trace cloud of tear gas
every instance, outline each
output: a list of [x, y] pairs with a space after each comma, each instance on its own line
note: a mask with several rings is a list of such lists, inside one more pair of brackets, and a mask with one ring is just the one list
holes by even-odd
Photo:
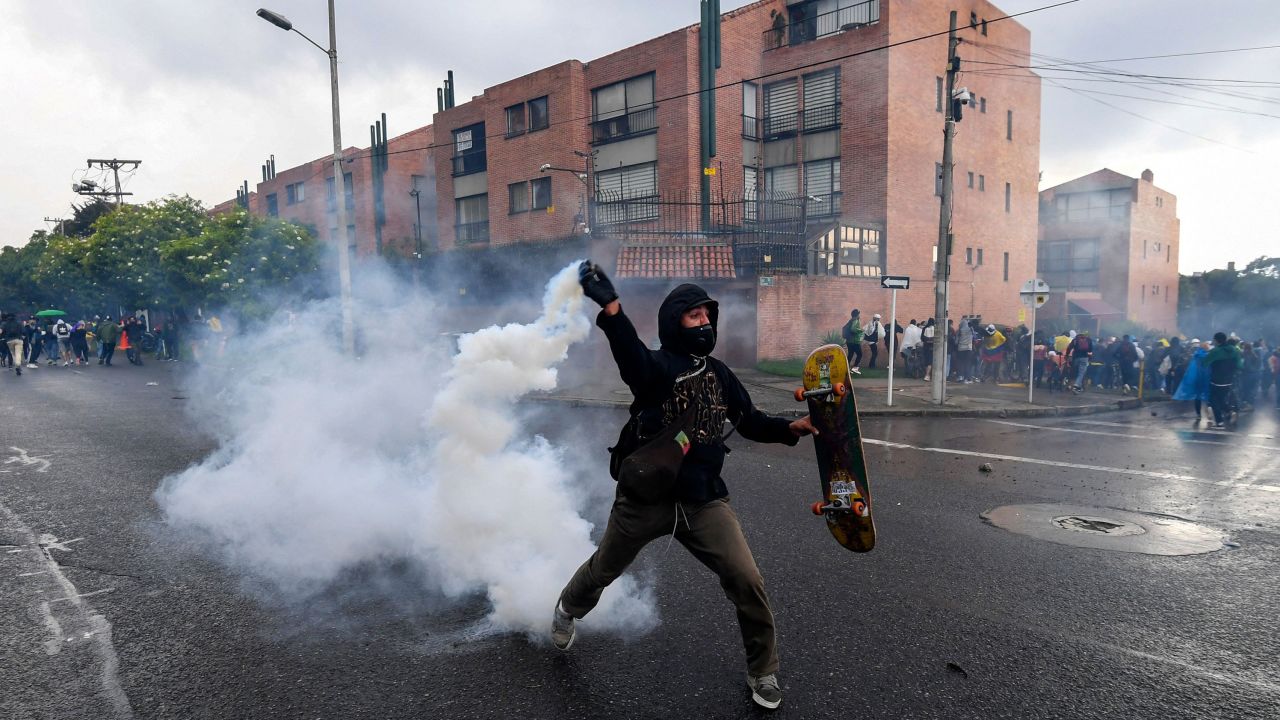
[[[384, 291], [359, 310], [375, 321], [362, 325], [363, 360], [345, 357], [333, 328], [337, 306], [321, 302], [236, 343], [192, 380], [194, 411], [220, 438], [220, 448], [202, 463], [164, 481], [156, 494], [169, 526], [194, 533], [219, 551], [229, 564], [289, 599], [304, 600], [335, 586], [344, 572], [372, 565], [411, 562], [437, 593], [455, 599], [484, 594], [491, 608], [488, 619], [498, 630], [544, 631], [561, 587], [593, 550], [592, 525], [581, 514], [594, 495], [571, 470], [570, 456], [555, 444], [526, 430], [514, 406], [523, 395], [556, 387], [557, 365], [591, 331], [572, 264], [548, 282], [539, 316], [531, 322], [491, 326], [458, 338], [456, 352], [429, 323], [440, 308], [426, 299], [391, 300], [404, 294]], [[644, 629], [655, 621], [650, 593], [625, 577], [609, 588], [588, 626], [617, 630]]]

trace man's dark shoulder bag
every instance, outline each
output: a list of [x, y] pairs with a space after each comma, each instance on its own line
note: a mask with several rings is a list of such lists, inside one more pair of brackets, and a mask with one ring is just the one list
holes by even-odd
[[695, 409], [692, 405], [671, 423], [651, 437], [645, 438], [640, 435], [640, 416], [634, 416], [624, 425], [616, 445], [610, 448], [610, 475], [619, 483], [622, 494], [641, 503], [654, 504], [669, 501], [673, 496], [674, 485], [684, 458], [689, 450], [691, 441], [687, 432], [695, 417]]

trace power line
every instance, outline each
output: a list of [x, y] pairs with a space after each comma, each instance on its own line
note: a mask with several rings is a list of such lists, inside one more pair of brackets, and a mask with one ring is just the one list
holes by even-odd
[[[948, 35], [949, 30], [944, 30], [838, 56], [787, 68], [753, 77], [744, 78], [712, 87], [709, 91], [716, 91], [740, 86], [743, 82], [757, 82], [764, 79], [830, 63], [882, 51], [925, 40]], [[1062, 0], [1055, 3], [987, 20], [989, 24], [1076, 3], [1081, 0]], [[447, 143], [433, 143], [423, 146], [386, 152], [390, 155], [452, 147], [452, 142]], [[703, 90], [693, 90], [653, 100], [654, 106], [700, 94]], [[593, 119], [595, 115], [585, 115], [551, 122], [548, 125], [588, 121]], [[499, 132], [486, 136], [485, 140], [505, 138], [505, 133]], [[355, 160], [369, 158], [370, 154], [360, 154], [343, 160]]]
[[[1007, 65], [1011, 67], [1017, 67], [1025, 69], [1031, 69], [1052, 68], [1061, 65], [1092, 65], [1096, 64], [1170, 58], [1242, 52], [1273, 49], [1280, 49], [1280, 45], [1261, 46], [1205, 51], [1178, 53], [1099, 60], [1085, 61], [1072, 61], [1039, 65]], [[969, 60], [968, 63], [989, 64], [1001, 64], [974, 60]]]

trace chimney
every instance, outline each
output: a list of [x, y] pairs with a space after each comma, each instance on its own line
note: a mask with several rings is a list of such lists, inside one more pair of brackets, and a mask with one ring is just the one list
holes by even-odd
[[1145, 169], [1141, 174], [1141, 179], [1148, 183], [1153, 183], [1154, 177], [1153, 172], [1149, 169]]
[[1227, 268], [1228, 272], [1235, 272], [1236, 268], [1235, 265], [1236, 265], [1234, 261], [1229, 261], [1227, 264]]

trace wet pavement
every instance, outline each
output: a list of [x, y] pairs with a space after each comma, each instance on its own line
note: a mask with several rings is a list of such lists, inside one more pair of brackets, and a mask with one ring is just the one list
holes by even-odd
[[[1280, 703], [1280, 462], [1280, 425], [1273, 410], [1251, 413], [1234, 432], [1205, 429], [1178, 403], [1161, 403], [1134, 410], [1075, 417], [868, 417], [864, 423], [879, 539], [875, 551], [857, 556], [838, 547], [808, 508], [818, 489], [812, 449], [733, 442], [724, 476], [776, 608], [785, 698], [778, 718], [1274, 718]], [[0, 410], [6, 418], [0, 460], [0, 718], [742, 718], [768, 715], [749, 704], [734, 617], [714, 578], [680, 547], [654, 543], [641, 554], [634, 571], [653, 587], [662, 622], [649, 633], [627, 637], [592, 632], [589, 616], [574, 650], [565, 655], [523, 636], [480, 633], [483, 600], [449, 603], [421, 591], [411, 572], [381, 576], [376, 591], [361, 570], [307, 607], [286, 607], [163, 528], [152, 494], [163, 477], [207, 456], [216, 443], [185, 421], [182, 385], [171, 366], [77, 371], [40, 369], [17, 379], [0, 372]], [[517, 411], [549, 439], [603, 457], [624, 415], [618, 410], [533, 402]], [[1095, 532], [1112, 521], [1143, 525], [1145, 533], [1112, 538], [1125, 543], [1151, 533], [1161, 519], [1202, 529], [1211, 546], [1200, 553], [1171, 555], [1059, 541], [1062, 534]], [[989, 520], [1000, 508], [1018, 508], [1033, 533], [998, 527]], [[595, 501], [589, 520], [602, 521], [607, 504]], [[611, 489], [602, 470], [596, 500]]]

